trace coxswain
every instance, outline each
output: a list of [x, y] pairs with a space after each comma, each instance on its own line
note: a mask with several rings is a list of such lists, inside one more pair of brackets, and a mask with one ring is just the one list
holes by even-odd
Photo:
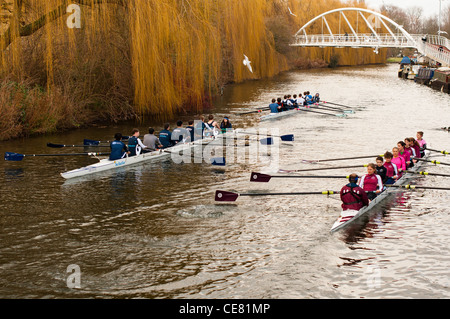
[[396, 164], [392, 163], [393, 155], [391, 152], [386, 152], [384, 155], [385, 162], [383, 165], [386, 169], [386, 176], [387, 178], [385, 182], [383, 181], [385, 185], [389, 185], [394, 184], [397, 179], [399, 174], [398, 169]]
[[140, 154], [143, 149], [147, 148], [142, 142], [139, 137], [140, 131], [136, 128], [132, 130], [132, 135], [128, 140], [129, 156], [135, 156]]
[[281, 111], [281, 107], [280, 107], [277, 102], [276, 104], [276, 99], [274, 98], [273, 97], [272, 102], [269, 106], [271, 113], [277, 113]]
[[421, 149], [421, 157], [424, 157], [425, 155], [424, 150], [422, 150], [426, 148], [426, 142], [423, 138], [424, 133], [422, 132], [424, 131], [418, 131], [416, 134], [417, 139], [416, 140], [418, 143]]
[[315, 103], [319, 103], [320, 101], [320, 97], [319, 93], [316, 93], [314, 97], [313, 98], [313, 102]]
[[277, 100], [278, 108], [279, 112], [283, 111], [283, 105], [282, 100], [281, 98], [277, 98]]
[[160, 131], [159, 138], [160, 142], [163, 146], [163, 148], [167, 148], [173, 146], [172, 135], [172, 134], [170, 131], [170, 125], [169, 123], [165, 123], [164, 125], [164, 129]]
[[384, 185], [387, 179], [387, 170], [384, 166], [384, 160], [382, 156], [378, 156], [376, 159], [376, 174], [378, 174], [380, 176], [383, 183]]
[[359, 180], [359, 186], [366, 192], [369, 199], [369, 200], [373, 200], [383, 189], [383, 184], [380, 176], [376, 174], [376, 165], [372, 163], [369, 163], [367, 167], [367, 174], [363, 175]]
[[[342, 203], [341, 207], [343, 211], [358, 211], [369, 204], [369, 200], [365, 191], [357, 184], [358, 176], [354, 173], [349, 176], [349, 183], [343, 187], [340, 192], [340, 196]], [[343, 213], [342, 218], [345, 218], [347, 214]], [[354, 214], [348, 217], [352, 218], [354, 216]]]
[[145, 150], [151, 151], [155, 151], [163, 148], [163, 145], [161, 144], [159, 139], [154, 134], [155, 131], [154, 128], [150, 127], [148, 131], [149, 133], [144, 135], [143, 142], [143, 143], [146, 147], [147, 148], [143, 151], [145, 152]]
[[120, 159], [126, 156], [129, 152], [129, 151], [126, 145], [121, 141], [122, 139], [122, 134], [120, 133], [116, 133], [114, 137], [116, 139], [110, 143], [111, 152], [110, 155], [109, 159], [111, 160], [115, 160]]
[[394, 147], [392, 150], [393, 157], [392, 158], [391, 162], [397, 166], [398, 172], [398, 177], [401, 177], [403, 173], [403, 171], [406, 171], [406, 163], [404, 159], [399, 153], [399, 149], [398, 147]]
[[171, 135], [172, 141], [172, 143], [175, 145], [179, 143], [185, 143], [187, 138], [191, 137], [190, 136], [189, 132], [183, 127], [183, 121], [179, 120], [178, 122], [177, 120], [177, 126], [172, 132], [172, 137]]
[[222, 133], [226, 133], [227, 130], [231, 130], [232, 129], [232, 125], [231, 122], [230, 122], [228, 117], [224, 117], [220, 125], [220, 128]]

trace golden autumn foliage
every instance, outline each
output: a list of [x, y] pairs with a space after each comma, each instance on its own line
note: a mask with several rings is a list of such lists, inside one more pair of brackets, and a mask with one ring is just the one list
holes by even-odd
[[[1, 72], [0, 96], [2, 113], [9, 114], [8, 120], [0, 123], [2, 133], [9, 124], [16, 129], [0, 137], [4, 138], [80, 125], [96, 119], [117, 120], [150, 116], [160, 119], [169, 119], [181, 111], [200, 112], [207, 98], [216, 94], [227, 83], [269, 77], [299, 65], [298, 61], [320, 61], [314, 65], [326, 65], [334, 57], [338, 57], [340, 65], [350, 65], [385, 62], [384, 54], [375, 55], [371, 49], [302, 49], [288, 46], [296, 31], [309, 20], [325, 11], [346, 6], [359, 6], [356, 2], [333, 0], [72, 0], [3, 0], [9, 9], [6, 21], [1, 25], [0, 52]], [[33, 103], [29, 102], [37, 87], [44, 91], [53, 106], [45, 111], [52, 120], [40, 129], [26, 122], [27, 116], [17, 116], [19, 110], [32, 113]], [[81, 7], [81, 28], [68, 28], [66, 8], [71, 2]], [[250, 73], [242, 62], [244, 54], [250, 58], [254, 72]], [[10, 93], [19, 87], [28, 93], [23, 96]], [[58, 111], [57, 101], [65, 101], [64, 111]], [[329, 19], [330, 24], [338, 24], [338, 17]], [[290, 15], [288, 7], [297, 15]]]

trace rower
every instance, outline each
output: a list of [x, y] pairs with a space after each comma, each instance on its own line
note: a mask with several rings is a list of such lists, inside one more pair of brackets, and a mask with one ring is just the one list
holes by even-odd
[[269, 106], [271, 113], [277, 113], [281, 111], [281, 107], [280, 107], [277, 102], [276, 104], [276, 99], [274, 98], [273, 97], [272, 102]]
[[120, 159], [124, 157], [128, 154], [129, 154], [129, 151], [126, 145], [121, 141], [122, 139], [122, 134], [120, 133], [116, 133], [114, 137], [116, 139], [110, 143], [111, 152], [110, 155], [109, 159], [111, 160], [115, 160]]
[[382, 156], [378, 156], [376, 159], [376, 174], [378, 174], [381, 178], [382, 181], [385, 185], [385, 183], [387, 179], [387, 170], [384, 166], [383, 164], [384, 160]]
[[186, 126], [186, 130], [189, 132], [190, 136], [189, 142], [193, 142], [195, 140], [194, 133], [195, 131], [194, 122], [193, 120], [189, 120], [188, 122], [188, 126]]
[[194, 134], [195, 140], [199, 139], [203, 139], [204, 135], [204, 131], [206, 130], [206, 125], [204, 121], [204, 117], [205, 116], [201, 115], [199, 116], [199, 120], [195, 122], [194, 126], [195, 126]]
[[396, 165], [398, 169], [398, 177], [401, 177], [403, 173], [403, 171], [406, 171], [406, 163], [404, 159], [399, 153], [399, 149], [398, 147], [394, 147], [392, 150], [393, 157], [392, 158], [392, 163]]
[[363, 190], [367, 192], [367, 197], [368, 195], [369, 200], [371, 200], [375, 199], [378, 194], [383, 190], [383, 184], [380, 176], [376, 174], [376, 165], [372, 163], [369, 163], [367, 167], [367, 174], [363, 175], [359, 181], [359, 185]]
[[405, 138], [406, 149], [409, 150], [410, 150], [411, 156], [413, 157], [412, 162], [413, 164], [417, 163], [417, 160], [414, 158], [421, 158], [420, 151], [420, 147], [419, 145], [413, 137], [409, 137], [411, 138]]
[[399, 151], [399, 155], [403, 157], [405, 161], [406, 165], [406, 168], [408, 168], [412, 167], [411, 156], [410, 150], [406, 149], [406, 143], [402, 141], [397, 142], [397, 146]]
[[291, 100], [292, 104], [293, 103], [292, 107], [295, 109], [298, 107], [297, 100], [297, 96], [298, 95], [294, 94]]
[[399, 172], [398, 174], [398, 169], [396, 164], [392, 163], [393, 154], [392, 153], [387, 151], [384, 155], [385, 162], [383, 165], [386, 169], [386, 181], [382, 182], [386, 185], [390, 185], [395, 183], [395, 182], [398, 178]]
[[216, 134], [220, 131], [220, 127], [218, 124], [214, 119], [214, 117], [211, 113], [208, 117], [208, 122], [205, 123], [206, 127], [206, 132], [204, 133], [208, 134], [204, 136], [218, 135]]
[[232, 125], [231, 122], [230, 122], [228, 117], [224, 117], [220, 125], [221, 131], [222, 133], [226, 133], [227, 130], [231, 130], [232, 129]]
[[[421, 149], [425, 149], [426, 147], [426, 142], [423, 138], [424, 133], [422, 131], [418, 131], [416, 134], [417, 139], [416, 140], [421, 148]], [[421, 150], [421, 157], [424, 157], [425, 154], [423, 150]]]
[[143, 143], [146, 147], [146, 150], [152, 151], [156, 151], [158, 149], [164, 148], [163, 147], [158, 138], [154, 135], [154, 131], [155, 131], [151, 126], [149, 129], [149, 133], [144, 135]]
[[301, 93], [300, 92], [297, 98], [297, 105], [300, 106], [304, 106], [305, 101]]
[[277, 98], [278, 109], [280, 113], [281, 112], [283, 111], [283, 104], [281, 98]]
[[141, 150], [147, 148], [142, 142], [139, 138], [139, 130], [136, 128], [132, 130], [132, 135], [128, 140], [129, 156], [135, 156], [140, 154]]
[[306, 100], [308, 104], [312, 104], [313, 102], [313, 98], [309, 91], [307, 91], [305, 97]]
[[353, 210], [358, 211], [369, 204], [368, 198], [365, 192], [361, 187], [357, 185], [358, 176], [354, 173], [349, 176], [349, 183], [343, 187], [340, 192], [340, 197], [342, 201], [342, 206], [343, 211]]
[[180, 120], [178, 121], [177, 122], [177, 126], [172, 132], [172, 137], [171, 135], [172, 143], [175, 145], [179, 143], [185, 143], [186, 139], [189, 138], [190, 134], [189, 133], [186, 129], [182, 127], [183, 123], [184, 122]]
[[167, 148], [173, 146], [172, 138], [172, 134], [170, 131], [170, 125], [169, 123], [165, 123], [164, 125], [164, 129], [160, 131], [159, 138], [160, 141], [163, 146], [163, 148]]

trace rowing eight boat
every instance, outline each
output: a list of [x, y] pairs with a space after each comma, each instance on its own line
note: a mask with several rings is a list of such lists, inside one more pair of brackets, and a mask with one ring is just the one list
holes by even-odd
[[[67, 179], [84, 176], [108, 170], [116, 169], [120, 167], [130, 166], [138, 163], [155, 161], [167, 158], [173, 154], [177, 154], [181, 155], [191, 151], [194, 147], [202, 147], [216, 140], [217, 137], [207, 137], [194, 141], [194, 142], [178, 144], [169, 148], [141, 154], [136, 156], [125, 157], [117, 160], [109, 160], [109, 158], [101, 159], [96, 163], [80, 168], [61, 173], [61, 176]], [[229, 133], [217, 135], [222, 138]]]
[[[358, 219], [362, 216], [370, 211], [390, 194], [392, 193], [387, 189], [382, 192], [373, 200], [369, 204], [369, 205], [362, 208], [358, 211], [354, 210], [350, 210], [342, 211], [339, 217], [333, 225], [330, 232], [335, 232], [339, 230], [344, 228]], [[414, 166], [403, 174], [393, 185], [403, 185], [416, 174], [412, 172], [418, 172], [421, 167], [427, 163], [424, 161], [418, 161]], [[426, 152], [424, 159], [426, 159], [429, 157], [429, 151]]]

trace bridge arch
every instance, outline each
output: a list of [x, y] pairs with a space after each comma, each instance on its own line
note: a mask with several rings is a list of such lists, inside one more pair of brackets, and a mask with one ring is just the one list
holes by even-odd
[[[391, 19], [378, 12], [362, 8], [346, 7], [328, 11], [317, 16], [309, 21], [298, 30], [294, 37], [294, 43], [290, 44], [291, 46], [314, 47], [350, 47], [354, 48], [369, 47], [373, 47], [376, 54], [379, 48], [414, 48], [422, 55], [444, 66], [450, 66], [450, 40], [440, 35], [410, 34], [400, 25]], [[341, 24], [341, 17], [343, 17], [352, 34], [333, 34], [326, 17], [335, 13], [339, 13], [339, 32]], [[322, 34], [316, 34], [310, 35], [306, 33], [307, 28], [320, 19], [322, 19]], [[380, 34], [376, 31], [379, 27], [373, 25], [363, 13], [369, 14], [383, 25], [388, 33]], [[355, 30], [345, 14], [347, 11], [357, 11], [357, 25]], [[358, 29], [359, 17], [361, 17], [365, 24], [371, 32], [370, 36], [365, 33], [357, 33]], [[324, 34], [324, 24], [329, 32], [329, 34]], [[397, 28], [394, 33], [389, 26]]]
[[318, 16], [312, 19], [299, 29], [295, 35], [295, 37], [300, 37], [302, 32], [307, 37], [306, 28], [315, 22], [316, 20], [323, 19], [332, 37], [334, 36], [330, 29], [325, 17], [328, 15], [338, 12], [342, 15], [355, 36], [357, 36], [354, 30], [344, 13], [346, 11], [357, 11], [361, 16], [373, 33], [378, 37], [377, 33], [370, 24], [366, 17], [362, 13], [368, 13], [374, 16], [379, 18], [381, 22], [393, 38], [395, 39], [397, 38], [395, 34], [388, 26], [385, 22], [388, 22], [394, 26], [402, 33], [404, 37], [410, 41], [412, 46], [417, 47], [417, 44], [414, 38], [400, 25], [391, 19], [377, 12], [362, 8], [346, 7], [344, 8], [334, 9], [321, 14]]

